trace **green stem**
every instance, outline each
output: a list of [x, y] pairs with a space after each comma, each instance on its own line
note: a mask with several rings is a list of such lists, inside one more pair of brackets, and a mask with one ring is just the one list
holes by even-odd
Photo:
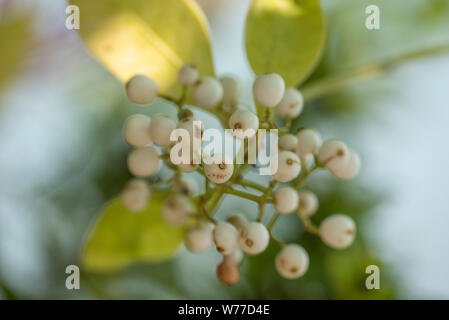
[[268, 189], [265, 187], [261, 185], [251, 181], [245, 180], [241, 180], [235, 183], [241, 186], [251, 188], [264, 193], [267, 192]]
[[315, 99], [346, 88], [350, 86], [358, 83], [376, 78], [388, 72], [404, 63], [414, 59], [431, 56], [449, 51], [449, 43], [437, 46], [418, 50], [403, 54], [379, 63], [375, 63], [367, 65], [361, 67], [339, 75], [330, 76], [326, 78], [318, 80], [307, 85], [301, 89], [303, 96], [306, 101], [310, 101]]
[[276, 222], [280, 216], [280, 213], [275, 213], [271, 219], [271, 220], [268, 225], [267, 227], [268, 231], [272, 231], [271, 230], [274, 226]]
[[309, 217], [303, 213], [298, 209], [297, 212], [303, 223], [305, 230], [309, 232], [314, 234], [319, 235], [319, 229], [311, 222], [310, 217]]
[[244, 192], [233, 189], [228, 187], [228, 188], [225, 189], [225, 193], [234, 195], [259, 203], [260, 201], [260, 197]]
[[301, 187], [302, 187], [306, 180], [309, 175], [318, 168], [319, 168], [319, 166], [315, 164], [313, 167], [307, 170], [307, 168], [298, 180], [295, 186], [298, 191]]

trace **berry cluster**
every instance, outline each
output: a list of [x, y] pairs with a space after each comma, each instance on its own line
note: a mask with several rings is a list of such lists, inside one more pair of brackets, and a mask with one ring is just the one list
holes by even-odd
[[[127, 161], [129, 170], [135, 178], [128, 182], [121, 194], [123, 203], [129, 211], [136, 212], [144, 210], [149, 204], [152, 188], [171, 188], [171, 192], [162, 205], [161, 213], [165, 223], [186, 228], [185, 247], [192, 252], [200, 253], [214, 246], [223, 258], [217, 269], [218, 280], [230, 286], [239, 280], [239, 266], [245, 254], [254, 255], [263, 253], [272, 238], [282, 247], [275, 260], [275, 265], [280, 275], [288, 279], [300, 278], [308, 269], [309, 257], [306, 250], [298, 244], [286, 244], [272, 236], [271, 230], [280, 216], [295, 213], [302, 219], [305, 229], [320, 236], [324, 243], [336, 249], [346, 248], [354, 241], [355, 225], [351, 218], [342, 214], [331, 215], [322, 221], [318, 228], [310, 220], [318, 208], [318, 199], [315, 194], [302, 188], [307, 177], [314, 171], [322, 168], [327, 169], [339, 179], [349, 179], [355, 176], [360, 168], [360, 160], [357, 154], [350, 151], [344, 143], [338, 140], [330, 140], [323, 142], [319, 133], [311, 129], [301, 129], [296, 133], [291, 132], [291, 120], [302, 113], [304, 102], [301, 92], [294, 88], [285, 88], [284, 80], [277, 74], [258, 75], [253, 85], [253, 94], [256, 105], [257, 114], [239, 103], [240, 87], [236, 79], [229, 77], [220, 78], [202, 77], [194, 66], [186, 65], [179, 72], [178, 80], [183, 89], [180, 99], [159, 95], [156, 82], [143, 75], [136, 75], [126, 83], [126, 92], [129, 99], [136, 104], [151, 104], [158, 96], [170, 100], [178, 109], [177, 121], [162, 113], [151, 117], [140, 114], [131, 115], [125, 122], [123, 131], [126, 141], [135, 148], [129, 155]], [[197, 106], [210, 111], [231, 129], [236, 139], [240, 139], [245, 153], [245, 140], [256, 139], [255, 132], [259, 129], [278, 129], [279, 134], [277, 171], [272, 175], [272, 181], [266, 186], [245, 179], [245, 173], [256, 165], [236, 164], [229, 160], [225, 154], [214, 155], [215, 161], [195, 163], [193, 157], [201, 153], [201, 145], [191, 148], [190, 163], [173, 163], [170, 158], [170, 152], [176, 143], [171, 136], [174, 129], [181, 128], [187, 130], [191, 137], [203, 137], [204, 128], [184, 102], [189, 95]], [[224, 194], [231, 194], [259, 204], [259, 214], [253, 222], [242, 215], [236, 214], [223, 221], [217, 221], [213, 216]], [[186, 178], [188, 172], [197, 172], [204, 176], [205, 192], [198, 196], [194, 183]], [[162, 162], [173, 170], [173, 174], [167, 181], [145, 179], [159, 172]], [[272, 205], [276, 211], [268, 224], [263, 224], [264, 210], [267, 205]], [[202, 155], [203, 160], [210, 155]]]

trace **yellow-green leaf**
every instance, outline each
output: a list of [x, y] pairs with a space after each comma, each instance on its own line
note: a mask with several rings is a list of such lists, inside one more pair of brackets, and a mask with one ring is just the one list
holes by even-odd
[[159, 192], [152, 193], [149, 207], [145, 211], [137, 213], [129, 212], [118, 198], [108, 203], [99, 217], [90, 230], [82, 257], [83, 265], [90, 270], [99, 271], [115, 271], [138, 261], [160, 261], [171, 257], [176, 251], [182, 242], [185, 230], [168, 225], [162, 220], [160, 211], [162, 202], [166, 195]]
[[256, 74], [271, 72], [279, 73], [284, 79], [288, 86], [293, 86], [298, 84], [308, 76], [319, 60], [325, 41], [325, 31], [322, 11], [318, 0], [253, 0], [246, 20], [246, 47], [248, 59], [253, 69]]
[[115, 75], [121, 80], [125, 82], [137, 73], [145, 74], [155, 79], [162, 93], [167, 94], [179, 94], [180, 88], [176, 85], [177, 75], [180, 67], [185, 63], [195, 64], [202, 75], [210, 75], [214, 74], [207, 22], [201, 10], [193, 0], [70, 0], [71, 3], [78, 6], [80, 10], [80, 35], [93, 54]]
[[17, 17], [13, 17], [6, 19], [0, 23], [0, 48], [1, 46], [0, 55], [0, 87], [2, 87], [9, 78], [16, 72], [26, 53], [26, 46], [28, 42], [30, 33], [30, 16], [19, 16]]

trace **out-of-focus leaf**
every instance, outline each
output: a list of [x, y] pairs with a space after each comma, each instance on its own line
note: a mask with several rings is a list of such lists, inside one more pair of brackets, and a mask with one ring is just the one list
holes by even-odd
[[166, 195], [160, 192], [152, 192], [149, 208], [139, 213], [128, 212], [119, 199], [112, 200], [103, 211], [97, 222], [93, 225], [87, 240], [82, 259], [85, 267], [95, 271], [114, 271], [120, 269], [137, 261], [160, 261], [171, 257], [180, 245], [182, 241], [184, 233], [183, 229], [169, 226], [162, 220], [160, 212], [161, 204]]
[[29, 16], [20, 16], [14, 18], [8, 19], [0, 23], [0, 88], [4, 85], [9, 78], [16, 72], [26, 52], [26, 45], [29, 38]]
[[122, 81], [126, 81], [137, 73], [145, 74], [154, 78], [158, 84], [161, 92], [165, 94], [179, 93], [180, 88], [175, 86], [179, 69], [183, 64], [190, 63], [195, 65], [202, 75], [214, 75], [207, 23], [202, 13], [194, 1], [188, 0], [154, 0], [150, 1], [142, 0], [72, 0], [69, 2], [80, 7], [80, 34], [85, 43], [100, 62]]
[[253, 0], [247, 17], [246, 28], [246, 48], [249, 61], [255, 73], [260, 74], [268, 72], [275, 72], [280, 74], [284, 79], [287, 85], [292, 86], [302, 81], [312, 70], [320, 57], [325, 41], [325, 32], [322, 12], [318, 0]]

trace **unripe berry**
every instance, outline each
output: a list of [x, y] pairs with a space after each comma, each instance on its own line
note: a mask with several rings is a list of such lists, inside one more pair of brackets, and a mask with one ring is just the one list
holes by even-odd
[[274, 199], [274, 206], [277, 212], [283, 214], [287, 214], [295, 211], [298, 207], [299, 202], [299, 198], [298, 194], [294, 188], [288, 186], [284, 186], [276, 190], [273, 195]]
[[153, 102], [157, 96], [158, 90], [157, 85], [154, 80], [144, 75], [136, 75], [127, 82], [126, 87], [126, 92], [129, 100], [137, 104], [148, 104]]
[[284, 81], [280, 75], [273, 73], [269, 74], [258, 75], [253, 85], [253, 91], [254, 97], [258, 104], [265, 107], [275, 107], [281, 100], [284, 94], [285, 86]]
[[157, 150], [151, 147], [143, 147], [134, 150], [130, 152], [127, 159], [127, 163], [129, 171], [135, 176], [140, 177], [146, 177], [150, 176], [154, 174], [159, 170], [160, 166], [160, 162], [159, 155]]
[[223, 259], [223, 260], [217, 267], [216, 274], [217, 272], [217, 277], [221, 283], [228, 285], [233, 285], [239, 281], [240, 276], [240, 272], [238, 267], [237, 264], [232, 261], [227, 259]]
[[217, 184], [224, 183], [230, 179], [233, 173], [234, 166], [232, 162], [227, 159], [223, 154], [219, 154], [215, 156], [217, 160], [215, 161], [218, 163], [214, 163], [208, 164], [204, 163], [204, 172], [206, 177], [213, 182]]
[[355, 229], [356, 229], [354, 221], [349, 216], [342, 214], [334, 214], [324, 219], [321, 224], [319, 228], [319, 232], [322, 240], [329, 246], [338, 249], [343, 249], [351, 245], [354, 239], [355, 235]]
[[150, 117], [142, 114], [135, 114], [128, 117], [125, 122], [123, 129], [123, 134], [125, 139], [127, 143], [135, 147], [144, 147], [152, 142], [149, 129], [150, 125]]
[[299, 211], [307, 216], [312, 216], [317, 211], [319, 202], [317, 196], [312, 192], [305, 190], [303, 190], [299, 192]]
[[204, 77], [195, 83], [193, 87], [193, 98], [196, 104], [201, 107], [209, 109], [215, 107], [222, 100], [223, 96], [223, 88], [221, 84], [217, 79], [210, 77]]
[[188, 220], [190, 216], [194, 211], [194, 206], [186, 196], [182, 195], [175, 195], [168, 198], [163, 202], [162, 207], [162, 217], [165, 222], [169, 224], [177, 226], [181, 226], [185, 224]]
[[301, 246], [297, 244], [288, 244], [283, 247], [276, 257], [275, 263], [277, 269], [281, 276], [288, 279], [293, 279], [298, 278], [305, 274], [308, 268], [309, 264], [309, 258], [308, 254], [305, 249]]
[[294, 149], [298, 156], [301, 158], [311, 154], [315, 155], [319, 153], [318, 152], [322, 144], [322, 140], [320, 134], [314, 130], [310, 129], [303, 129], [298, 132], [296, 136], [298, 141]]
[[192, 180], [182, 179], [181, 180], [174, 183], [172, 189], [175, 192], [181, 193], [188, 196], [193, 196], [196, 192], [196, 185]]
[[167, 116], [168, 115], [158, 114], [153, 117], [150, 126], [150, 133], [151, 137], [155, 144], [162, 147], [166, 147], [170, 145], [171, 141], [170, 140], [170, 135], [172, 131], [176, 128], [176, 122]]
[[204, 252], [212, 246], [213, 242], [213, 237], [212, 232], [213, 228], [208, 224], [200, 224], [200, 225], [190, 228], [185, 237], [185, 245], [188, 250], [192, 252], [197, 253]]
[[228, 218], [226, 221], [233, 225], [238, 231], [240, 235], [240, 233], [243, 229], [248, 223], [248, 221], [244, 216], [240, 214], [236, 214]]
[[338, 178], [343, 180], [347, 180], [353, 178], [359, 173], [361, 165], [360, 157], [356, 153], [350, 152], [346, 160], [334, 163], [330, 163], [328, 166], [329, 170]]
[[278, 167], [276, 172], [273, 176], [274, 179], [281, 182], [287, 182], [292, 180], [296, 178], [299, 174], [301, 170], [301, 164], [300, 160], [296, 154], [292, 152], [288, 151], [280, 151], [278, 157]]
[[242, 231], [240, 235], [240, 246], [243, 251], [248, 254], [252, 255], [256, 255], [262, 252], [267, 248], [269, 241], [270, 236], [268, 231], [266, 227], [262, 223], [258, 222], [250, 222]]
[[217, 250], [220, 254], [227, 255], [233, 253], [238, 247], [238, 232], [236, 228], [231, 224], [227, 222], [219, 222], [215, 227], [213, 234], [214, 240]]
[[291, 119], [297, 117], [302, 112], [304, 103], [302, 93], [301, 95], [300, 91], [294, 88], [289, 88], [285, 90], [284, 95], [282, 99], [276, 107], [276, 113], [282, 118]]
[[131, 179], [124, 188], [121, 193], [121, 199], [124, 205], [129, 211], [134, 212], [139, 212], [144, 210], [148, 206], [150, 194], [150, 188], [147, 182], [143, 180], [137, 179]]
[[248, 110], [244, 109], [245, 110], [238, 110], [233, 113], [229, 119], [229, 125], [232, 130], [233, 128], [233, 135], [240, 139], [250, 138], [254, 136], [256, 132], [259, 127], [259, 120], [257, 116], [252, 112]]
[[291, 151], [294, 149], [298, 142], [298, 140], [296, 136], [292, 134], [283, 134], [279, 139], [278, 145], [279, 145], [280, 150], [284, 150]]
[[240, 264], [243, 259], [243, 253], [241, 249], [239, 248], [237, 248], [234, 252], [228, 255], [223, 256], [223, 259], [228, 260], [230, 260], [236, 264]]
[[229, 105], [233, 105], [237, 103], [239, 98], [240, 92], [240, 87], [239, 82], [234, 78], [229, 76], [225, 76], [220, 78], [220, 81], [223, 88], [223, 103]]
[[329, 140], [324, 142], [319, 151], [318, 156], [318, 161], [328, 167], [331, 167], [338, 164], [338, 165], [346, 161], [349, 154], [349, 151], [346, 145], [342, 141], [336, 140]]
[[199, 74], [199, 73], [196, 67], [192, 65], [184, 65], [180, 70], [178, 76], [178, 80], [181, 85], [186, 86], [191, 86], [198, 80]]

